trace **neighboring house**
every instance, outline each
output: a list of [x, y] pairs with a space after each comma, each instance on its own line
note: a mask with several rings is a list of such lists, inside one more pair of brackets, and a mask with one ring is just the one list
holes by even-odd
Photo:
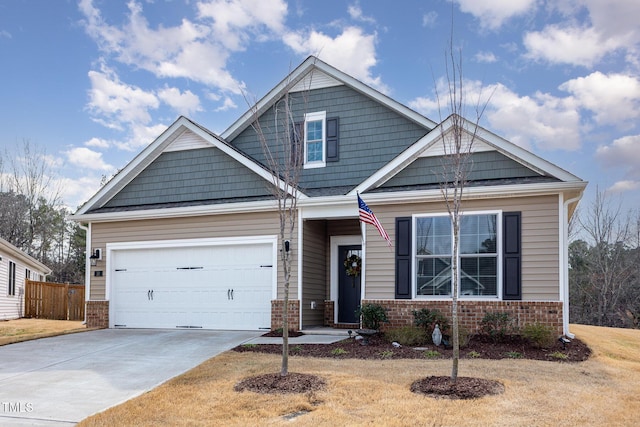
[[[257, 111], [268, 142], [275, 138], [276, 104], [285, 93], [290, 93], [296, 130], [306, 129], [299, 141], [305, 157], [299, 189], [297, 236], [291, 243], [293, 262], [290, 323], [295, 329], [316, 326], [355, 327], [359, 321], [354, 312], [361, 303], [372, 302], [387, 307], [392, 326], [413, 322], [411, 310], [426, 307], [451, 312], [451, 230], [439, 183], [442, 176], [443, 135], [452, 129], [450, 119], [438, 124], [311, 56], [257, 103]], [[90, 327], [255, 329], [281, 326], [283, 279], [278, 254], [279, 221], [275, 202], [268, 188], [272, 181], [252, 121], [255, 116], [249, 110], [219, 136], [181, 116], [72, 216], [88, 226], [87, 245], [97, 264], [87, 268], [87, 320]], [[479, 127], [471, 158], [473, 167], [464, 194], [461, 251], [460, 322], [474, 331], [486, 312], [509, 312], [520, 325], [539, 321], [568, 334], [567, 225], [587, 184], [583, 180], [486, 130]], [[362, 238], [356, 193], [364, 199], [389, 234], [394, 247], [390, 249], [374, 227], [368, 225]], [[348, 276], [344, 261], [354, 254], [362, 260], [362, 275]]]
[[51, 269], [37, 260], [22, 251], [4, 239], [0, 238], [0, 320], [15, 319], [24, 316], [24, 295], [25, 283], [27, 279], [37, 281], [41, 281], [45, 280], [47, 275], [51, 273]]

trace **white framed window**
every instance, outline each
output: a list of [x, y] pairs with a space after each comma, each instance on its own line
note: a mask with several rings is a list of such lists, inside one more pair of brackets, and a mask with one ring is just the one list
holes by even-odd
[[501, 215], [497, 212], [473, 212], [462, 215], [460, 219], [460, 237], [458, 254], [453, 254], [453, 228], [448, 214], [414, 216], [414, 251], [414, 296], [418, 298], [451, 298], [453, 290], [452, 281], [452, 259], [457, 256], [459, 268], [458, 298], [499, 298], [501, 274]]
[[326, 164], [325, 151], [326, 153], [326, 111], [310, 113], [305, 114], [304, 133], [304, 168], [324, 167]]

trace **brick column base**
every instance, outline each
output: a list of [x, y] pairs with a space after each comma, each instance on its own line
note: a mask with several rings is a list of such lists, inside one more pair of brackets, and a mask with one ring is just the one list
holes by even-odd
[[86, 301], [86, 324], [87, 328], [109, 328], [109, 301]]
[[324, 326], [333, 327], [334, 327], [335, 309], [335, 302], [331, 300], [325, 300], [324, 303]]
[[[271, 300], [271, 330], [282, 329], [284, 301], [282, 300]], [[300, 300], [289, 300], [288, 313], [288, 322], [290, 331], [299, 331], [300, 315]]]

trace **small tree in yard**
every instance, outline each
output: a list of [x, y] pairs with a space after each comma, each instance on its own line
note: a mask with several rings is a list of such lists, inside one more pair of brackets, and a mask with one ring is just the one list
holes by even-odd
[[[458, 301], [458, 293], [460, 273], [458, 258], [460, 235], [460, 223], [462, 215], [462, 204], [463, 194], [472, 165], [471, 157], [473, 145], [476, 139], [479, 126], [479, 122], [487, 103], [481, 107], [477, 103], [475, 123], [471, 123], [462, 117], [465, 103], [463, 87], [463, 79], [461, 59], [454, 56], [451, 41], [445, 62], [447, 81], [449, 117], [445, 120], [451, 125], [446, 129], [441, 126], [441, 139], [443, 151], [440, 189], [445, 202], [452, 226], [453, 236], [453, 243], [451, 263], [452, 281], [452, 334], [453, 358], [451, 377], [453, 381], [457, 381], [460, 349], [459, 336]], [[436, 88], [436, 94], [439, 108], [441, 112], [440, 98]]]
[[284, 278], [284, 288], [282, 332], [283, 339], [281, 376], [288, 375], [289, 334], [289, 324], [288, 320], [289, 306], [289, 292], [292, 266], [291, 251], [297, 219], [298, 186], [303, 163], [303, 149], [299, 144], [301, 137], [301, 129], [297, 129], [293, 118], [292, 99], [287, 92], [273, 107], [275, 118], [274, 128], [269, 130], [274, 137], [268, 141], [265, 130], [259, 119], [259, 112], [256, 104], [252, 107], [253, 121], [251, 125], [255, 131], [260, 143], [267, 167], [271, 173], [272, 181], [269, 189], [276, 200], [279, 217], [279, 228], [280, 260]]

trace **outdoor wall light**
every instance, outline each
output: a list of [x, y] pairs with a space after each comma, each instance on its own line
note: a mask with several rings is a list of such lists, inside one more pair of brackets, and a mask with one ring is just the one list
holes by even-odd
[[90, 257], [90, 265], [93, 266], [97, 266], [97, 262], [100, 258], [101, 260], [101, 253], [100, 249], [95, 249], [92, 253]]

